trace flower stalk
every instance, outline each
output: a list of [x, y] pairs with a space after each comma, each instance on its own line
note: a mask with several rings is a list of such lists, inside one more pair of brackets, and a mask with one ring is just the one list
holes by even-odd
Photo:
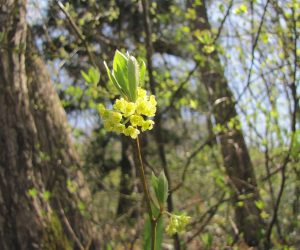
[[156, 234], [157, 224], [158, 218], [155, 218], [152, 211], [151, 204], [151, 198], [150, 194], [149, 189], [145, 175], [145, 170], [142, 158], [141, 149], [139, 139], [137, 136], [136, 143], [136, 149], [139, 161], [139, 167], [138, 167], [141, 180], [145, 197], [146, 202], [147, 206], [148, 213], [151, 224], [151, 250], [155, 250], [156, 244]]
[[[112, 110], [108, 110], [103, 104], [99, 104], [97, 108], [102, 118], [104, 127], [106, 131], [125, 135], [130, 137], [136, 141], [135, 146], [135, 151], [138, 161], [137, 167], [142, 185], [148, 214], [150, 222], [151, 242], [151, 250], [156, 250], [157, 243], [157, 226], [161, 217], [165, 214], [170, 218], [166, 231], [170, 235], [184, 230], [184, 227], [188, 224], [190, 217], [183, 215], [173, 215], [165, 211], [165, 204], [167, 200], [169, 192], [169, 186], [168, 181], [163, 172], [158, 176], [152, 173], [151, 182], [154, 193], [154, 197], [151, 197], [145, 173], [145, 168], [143, 162], [139, 138], [139, 133], [153, 129], [154, 121], [150, 119], [155, 116], [157, 103], [154, 95], [147, 95], [147, 91], [138, 86], [143, 84], [145, 76], [145, 63], [142, 61], [138, 62], [135, 58], [128, 53], [124, 54], [117, 50], [114, 57], [113, 66], [112, 72], [104, 62], [109, 79], [120, 93], [121, 97], [114, 102]], [[162, 234], [161, 230], [159, 233]]]

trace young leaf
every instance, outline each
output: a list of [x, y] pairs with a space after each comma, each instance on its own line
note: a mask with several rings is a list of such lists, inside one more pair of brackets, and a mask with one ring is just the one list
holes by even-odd
[[139, 84], [139, 66], [137, 60], [132, 56], [131, 55], [128, 59], [128, 84], [130, 97], [131, 101], [135, 102], [137, 97], [137, 88]]
[[108, 76], [110, 80], [121, 94], [122, 94], [122, 90], [121, 87], [118, 82], [115, 78], [111, 73], [105, 61], [104, 60], [104, 64], [107, 71]]
[[168, 195], [168, 182], [166, 178], [164, 173], [162, 172], [161, 172], [158, 178], [158, 193], [157, 198], [160, 204], [160, 206], [164, 206], [165, 201], [166, 202]]
[[82, 76], [88, 84], [89, 82], [90, 84], [91, 80], [88, 74], [87, 74], [82, 70], [80, 71]]
[[120, 86], [125, 92], [129, 94], [128, 87], [127, 70], [128, 72], [127, 67], [128, 58], [122, 53], [118, 50], [116, 50], [113, 62], [113, 74], [118, 82]]
[[151, 179], [151, 183], [154, 190], [157, 190], [158, 186], [158, 179], [152, 171]]
[[145, 78], [145, 75], [146, 67], [145, 63], [142, 59], [140, 62], [140, 86], [143, 86]]
[[97, 85], [100, 79], [100, 73], [98, 69], [94, 67], [91, 67], [88, 72], [89, 73], [90, 83], [94, 85]]
[[[157, 250], [161, 250], [162, 248], [162, 244], [164, 231], [163, 220], [162, 215], [157, 222], [156, 235], [156, 244], [155, 249]], [[143, 249], [146, 250], [150, 250], [151, 248], [151, 224], [149, 218], [146, 218], [145, 222], [144, 231], [144, 244]], [[157, 211], [153, 211], [158, 213], [160, 213], [159, 212], [158, 208]]]

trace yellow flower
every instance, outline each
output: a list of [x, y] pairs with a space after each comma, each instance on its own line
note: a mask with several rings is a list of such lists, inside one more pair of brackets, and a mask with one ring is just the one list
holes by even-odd
[[[140, 131], [152, 130], [154, 123], [152, 120], [146, 120], [145, 117], [152, 117], [155, 115], [157, 102], [154, 95], [148, 96], [146, 90], [138, 87], [138, 97], [135, 103], [134, 102], [130, 102], [122, 98], [116, 100], [113, 106], [113, 110], [108, 110], [101, 104], [98, 105], [97, 108], [103, 120], [104, 124], [104, 128], [108, 131], [119, 133], [123, 133], [127, 136], [129, 136], [134, 139], [139, 135]], [[128, 120], [130, 122], [128, 125]]]
[[142, 125], [144, 122], [144, 120], [142, 116], [138, 115], [132, 115], [130, 118], [131, 125], [134, 127], [138, 126], [142, 126]]
[[102, 104], [98, 104], [97, 107], [97, 111], [101, 114], [99, 115], [103, 116], [106, 110], [105, 106]]
[[122, 119], [122, 114], [118, 112], [111, 111], [109, 115], [109, 119], [113, 122], [115, 123], [119, 123]]
[[124, 112], [124, 108], [126, 105], [126, 101], [122, 98], [119, 99], [118, 98], [113, 106], [113, 108], [117, 111], [119, 111]]
[[109, 132], [114, 130], [114, 123], [110, 120], [104, 120], [104, 126], [105, 130], [107, 130]]
[[129, 102], [126, 103], [126, 104], [123, 112], [125, 117], [130, 117], [128, 116], [133, 115], [136, 109], [136, 107], [135, 103]]
[[154, 95], [151, 95], [148, 101], [148, 98], [138, 98], [136, 103], [137, 103], [136, 111], [138, 115], [139, 114], [144, 115], [150, 117], [154, 117], [156, 112], [156, 107], [157, 103]]
[[153, 128], [154, 122], [155, 121], [149, 120], [145, 121], [144, 121], [142, 125], [142, 129], [141, 127], [142, 132], [146, 131], [147, 130], [151, 130]]
[[147, 96], [147, 94], [146, 90], [143, 89], [139, 87], [138, 90], [138, 98], [143, 98]]
[[129, 126], [124, 130], [124, 134], [127, 136], [129, 136], [133, 139], [136, 139], [138, 134], [140, 134], [140, 131], [137, 129], [131, 126]]
[[118, 133], [121, 134], [119, 133], [124, 133], [125, 128], [126, 129], [125, 125], [124, 125], [120, 123], [118, 124], [114, 127], [114, 132]]
[[167, 234], [171, 236], [172, 235], [176, 233], [183, 232], [186, 226], [189, 222], [191, 218], [185, 214], [178, 215], [172, 214], [171, 215], [169, 221], [169, 223], [166, 229]]
[[143, 100], [139, 99], [137, 103], [136, 112], [138, 114], [145, 115], [147, 108], [147, 102]]

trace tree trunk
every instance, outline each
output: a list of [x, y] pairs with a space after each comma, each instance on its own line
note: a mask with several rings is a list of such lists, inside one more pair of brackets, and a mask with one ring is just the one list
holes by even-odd
[[[202, 60], [199, 65], [199, 68], [203, 84], [205, 84], [208, 91], [210, 104], [213, 109], [212, 111], [217, 125], [220, 124], [223, 128], [223, 132], [218, 136], [221, 149], [225, 168], [230, 180], [230, 184], [235, 194], [234, 204], [235, 208], [235, 220], [240, 233], [242, 233], [247, 244], [251, 246], [258, 246], [262, 231], [264, 228], [264, 223], [260, 216], [260, 212], [255, 203], [259, 198], [256, 180], [253, 167], [246, 144], [244, 140], [243, 134], [240, 128], [240, 123], [235, 106], [234, 98], [224, 74], [220, 60], [216, 51], [206, 55], [202, 53]], [[193, 22], [194, 28], [201, 31], [206, 30], [211, 31], [206, 8], [206, 1], [202, 1], [202, 4], [195, 7], [197, 17]], [[237, 205], [237, 201], [241, 201], [242, 206]], [[200, 44], [199, 48], [202, 52], [203, 47]]]
[[[84, 187], [84, 178], [78, 170], [79, 162], [75, 151], [70, 139], [66, 117], [51, 83], [44, 64], [31, 44], [27, 44], [26, 0], [6, 0], [0, 7], [0, 32], [3, 37], [0, 46], [0, 122], [1, 126], [0, 135], [0, 248], [4, 250], [9, 249], [81, 249], [91, 241], [91, 233], [87, 224], [77, 208], [79, 200], [75, 188], [75, 182], [82, 198], [89, 195], [88, 189]], [[67, 182], [73, 187], [73, 192], [68, 191]]]
[[134, 203], [131, 196], [134, 191], [134, 178], [132, 162], [131, 162], [129, 157], [130, 153], [131, 150], [132, 152], [132, 147], [130, 146], [131, 142], [130, 139], [129, 139], [124, 136], [121, 137], [122, 149], [122, 154], [120, 163], [121, 171], [121, 177], [119, 189], [120, 196], [119, 198], [117, 211], [117, 215], [122, 215], [127, 214], [128, 218], [135, 218], [138, 216], [138, 212], [136, 208], [134, 207]]

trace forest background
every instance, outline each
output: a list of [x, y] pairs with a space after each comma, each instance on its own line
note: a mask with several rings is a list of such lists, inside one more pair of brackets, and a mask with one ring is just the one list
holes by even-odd
[[185, 213], [192, 217], [184, 232], [171, 236], [163, 235], [162, 249], [294, 249], [300, 249], [300, 170], [299, 166], [300, 148], [299, 109], [300, 3], [296, 0], [201, 0], [100, 0], [47, 1], [29, 0], [0, 0], [0, 235], [0, 249], [143, 249], [146, 237], [143, 195], [135, 168], [136, 162], [131, 138], [106, 132], [96, 107], [100, 103], [110, 106], [119, 94], [109, 81], [103, 61], [111, 65], [116, 50], [128, 51], [136, 57], [144, 60], [147, 66], [145, 88], [157, 98], [158, 107], [153, 130], [140, 136], [148, 181], [153, 171], [156, 175], [163, 171], [168, 179], [170, 189], [167, 203], [168, 211]]

